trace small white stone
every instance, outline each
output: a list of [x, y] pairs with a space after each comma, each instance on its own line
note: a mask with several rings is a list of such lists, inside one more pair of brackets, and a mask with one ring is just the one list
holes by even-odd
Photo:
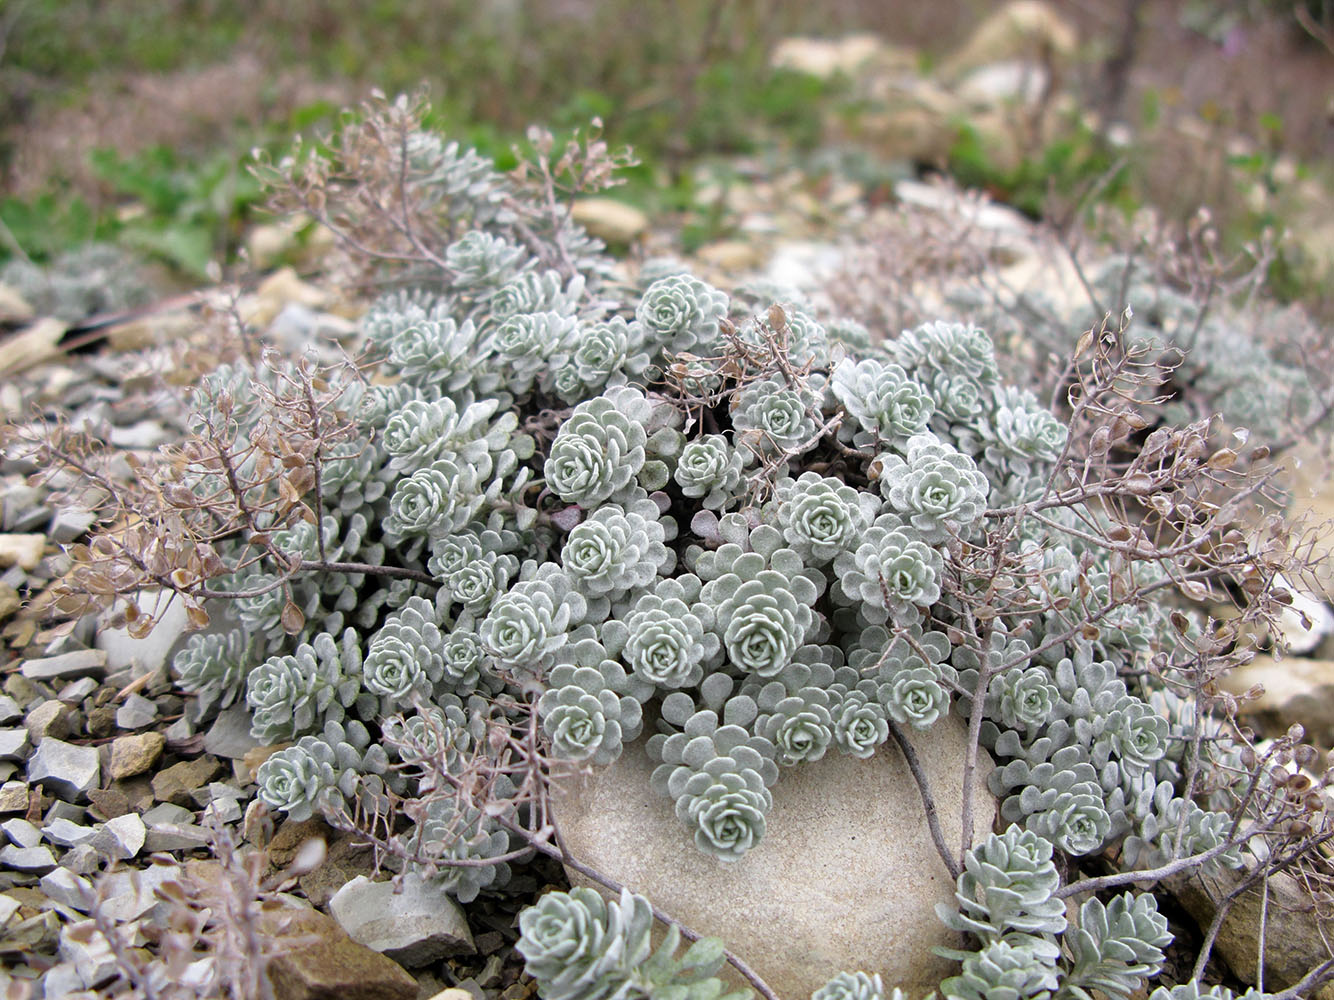
[[118, 973], [118, 967], [115, 956], [107, 940], [97, 929], [93, 921], [89, 920], [66, 925], [61, 931], [59, 953], [66, 961], [73, 964], [84, 987], [94, 989], [105, 984]]
[[201, 825], [208, 826], [213, 823], [225, 824], [238, 822], [242, 815], [239, 803], [234, 799], [216, 799], [205, 807], [201, 814]]
[[0, 729], [0, 760], [22, 761], [26, 759], [29, 743], [29, 735], [26, 729]]
[[100, 886], [107, 900], [99, 908], [110, 919], [120, 922], [128, 922], [145, 914], [159, 902], [155, 895], [156, 889], [166, 882], [180, 877], [180, 869], [173, 865], [154, 865], [144, 870], [118, 870], [105, 875]]
[[42, 985], [47, 997], [65, 997], [72, 996], [83, 990], [84, 984], [78, 973], [77, 968], [72, 961], [63, 961], [50, 968], [42, 977]]
[[141, 591], [132, 596], [142, 614], [152, 616], [156, 621], [153, 630], [142, 639], [132, 637], [126, 628], [100, 627], [94, 644], [107, 653], [107, 668], [109, 672], [131, 669], [135, 677], [163, 669], [171, 652], [189, 624], [183, 602], [171, 599], [157, 591]]
[[95, 834], [93, 830], [64, 818], [56, 818], [48, 823], [42, 830], [42, 836], [48, 841], [62, 847], [72, 847], [91, 841]]
[[81, 649], [55, 656], [28, 660], [20, 668], [23, 676], [31, 680], [52, 680], [74, 678], [88, 676], [99, 676], [105, 672], [107, 657], [106, 651], [95, 649]]
[[22, 710], [15, 700], [8, 695], [0, 694], [0, 724], [6, 724], [14, 721], [22, 717]]
[[33, 823], [21, 818], [13, 818], [0, 824], [0, 828], [11, 842], [17, 846], [25, 848], [36, 847], [41, 841], [41, 832]]
[[116, 716], [117, 725], [122, 729], [131, 730], [142, 728], [152, 724], [157, 719], [158, 709], [155, 703], [137, 694], [131, 694], [117, 711]]
[[124, 860], [136, 856], [144, 846], [147, 832], [143, 819], [138, 814], [128, 813], [109, 820], [98, 829], [90, 842], [95, 849], [112, 860]]
[[18, 900], [8, 895], [0, 894], [0, 928], [3, 928], [18, 911], [21, 905]]
[[99, 686], [99, 682], [89, 676], [70, 682], [60, 689], [56, 697], [63, 702], [73, 704], [80, 702], [95, 692]]
[[85, 796], [88, 791], [98, 786], [100, 771], [99, 753], [95, 747], [78, 746], [50, 737], [44, 738], [28, 762], [27, 777], [30, 784], [42, 783], [49, 789], [69, 800]]
[[89, 881], [62, 867], [54, 870], [41, 878], [39, 884], [42, 892], [50, 899], [77, 911], [85, 913], [89, 911], [92, 895], [92, 886]]
[[25, 872], [44, 872], [56, 867], [56, 861], [49, 848], [42, 846], [24, 848], [8, 845], [0, 849], [0, 867], [6, 867]]

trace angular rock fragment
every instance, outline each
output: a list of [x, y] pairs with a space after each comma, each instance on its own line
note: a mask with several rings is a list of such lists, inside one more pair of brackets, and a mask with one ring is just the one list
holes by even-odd
[[428, 965], [447, 955], [473, 953], [475, 946], [467, 922], [458, 906], [441, 887], [412, 874], [403, 878], [402, 892], [395, 894], [393, 882], [372, 882], [364, 876], [355, 877], [333, 896], [329, 905], [331, 914], [354, 940], [388, 956], [408, 968], [417, 968]]
[[46, 824], [41, 831], [42, 837], [51, 843], [64, 847], [72, 847], [89, 842], [93, 837], [96, 831], [63, 818], [58, 818]]
[[28, 712], [24, 724], [34, 745], [40, 744], [47, 736], [61, 739], [69, 735], [72, 711], [68, 705], [54, 699], [43, 702]]
[[352, 940], [331, 918], [312, 910], [283, 909], [263, 913], [260, 924], [262, 932], [280, 939], [314, 937], [314, 941], [298, 947], [282, 948], [270, 966], [269, 975], [275, 994], [287, 1000], [324, 1000], [333, 996], [343, 1000], [416, 1000], [418, 983], [403, 968], [390, 959]]
[[24, 872], [47, 872], [56, 866], [56, 860], [50, 849], [44, 846], [28, 847], [18, 847], [11, 844], [0, 849], [0, 867], [5, 867]]
[[153, 702], [137, 694], [131, 694], [117, 711], [116, 716], [116, 722], [120, 728], [130, 730], [143, 728], [155, 722], [158, 716], [158, 708]]
[[26, 783], [21, 781], [9, 781], [0, 786], [0, 814], [27, 811], [29, 800], [29, 789]]
[[223, 770], [221, 763], [213, 757], [203, 756], [197, 759], [179, 762], [155, 774], [151, 782], [154, 798], [186, 807], [191, 801], [191, 793], [216, 778]]
[[19, 847], [36, 847], [42, 839], [40, 830], [33, 824], [24, 819], [14, 818], [0, 824], [0, 828], [11, 843]]
[[93, 891], [91, 883], [87, 880], [61, 866], [43, 877], [39, 882], [40, 889], [50, 899], [77, 911], [86, 913], [90, 907]]
[[40, 783], [63, 798], [72, 800], [84, 797], [88, 791], [98, 786], [100, 773], [100, 760], [97, 748], [74, 745], [48, 736], [40, 744], [28, 762], [27, 776], [30, 784]]
[[118, 973], [118, 965], [110, 945], [98, 930], [92, 919], [67, 925], [60, 933], [59, 952], [62, 958], [73, 964], [85, 988], [95, 989], [108, 983]]
[[162, 734], [155, 732], [119, 737], [112, 742], [109, 769], [112, 779], [119, 780], [144, 773], [151, 769], [161, 756], [165, 745], [165, 739]]
[[104, 651], [96, 649], [74, 650], [57, 656], [27, 660], [20, 668], [21, 674], [31, 680], [51, 680], [98, 676], [104, 674], [108, 656]]
[[107, 821], [96, 831], [90, 843], [98, 852], [113, 860], [124, 860], [136, 856], [144, 846], [147, 834], [147, 828], [142, 818], [138, 814], [129, 813]]
[[0, 760], [22, 761], [26, 758], [29, 747], [29, 735], [26, 729], [0, 729]]

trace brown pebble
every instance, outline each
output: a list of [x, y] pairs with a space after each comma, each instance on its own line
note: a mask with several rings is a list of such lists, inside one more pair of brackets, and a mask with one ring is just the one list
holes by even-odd
[[89, 735], [94, 738], [104, 738], [113, 734], [116, 729], [116, 711], [114, 707], [107, 705], [92, 708], [87, 717], [87, 727]]
[[187, 808], [194, 806], [190, 793], [215, 779], [223, 770], [222, 764], [213, 756], [205, 755], [196, 759], [179, 762], [157, 773], [152, 779], [152, 792], [157, 801], [166, 801]]
[[88, 791], [88, 796], [93, 808], [105, 821], [124, 815], [130, 811], [130, 804], [127, 796], [121, 789], [112, 787], [107, 789], [96, 789]]
[[118, 780], [145, 773], [159, 760], [165, 746], [165, 738], [161, 733], [153, 732], [123, 736], [114, 740], [111, 745], [110, 774], [113, 779]]

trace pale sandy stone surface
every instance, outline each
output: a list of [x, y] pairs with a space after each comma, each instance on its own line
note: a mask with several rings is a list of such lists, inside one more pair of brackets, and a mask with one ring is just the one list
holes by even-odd
[[[931, 990], [955, 965], [930, 953], [934, 945], [958, 946], [959, 938], [944, 929], [935, 915], [936, 903], [952, 901], [953, 883], [932, 844], [918, 791], [899, 752], [890, 744], [866, 762], [834, 753], [817, 762], [785, 770], [776, 786], [764, 842], [730, 866], [697, 852], [667, 799], [656, 796], [648, 785], [653, 766], [639, 741], [613, 766], [573, 780], [557, 797], [557, 817], [567, 844], [578, 858], [627, 885], [700, 933], [719, 936], [754, 968], [784, 1000], [801, 1000], [841, 969], [880, 972], [887, 989], [897, 984], [916, 996]], [[966, 734], [961, 722], [952, 716], [924, 734], [910, 734], [932, 786], [947, 844], [959, 845], [962, 772]], [[991, 763], [984, 755], [975, 784], [975, 837], [987, 834], [995, 817], [995, 802], [984, 785]]]

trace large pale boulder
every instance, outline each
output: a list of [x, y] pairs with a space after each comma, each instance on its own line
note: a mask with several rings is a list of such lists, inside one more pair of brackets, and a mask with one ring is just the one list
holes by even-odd
[[790, 37], [779, 42], [770, 57], [770, 64], [775, 68], [798, 71], [823, 79], [830, 79], [840, 74], [852, 77], [868, 72], [882, 72], [893, 69], [913, 69], [917, 63], [917, 55], [910, 50], [892, 46], [874, 34], [853, 34], [836, 39], [805, 37]]
[[1258, 684], [1264, 689], [1257, 699], [1245, 702], [1240, 706], [1243, 716], [1280, 732], [1296, 721], [1306, 729], [1308, 739], [1323, 747], [1334, 747], [1334, 662], [1296, 657], [1288, 657], [1279, 662], [1269, 655], [1259, 655], [1249, 664], [1236, 668], [1221, 680], [1222, 688], [1235, 695], [1243, 695]]
[[[554, 807], [566, 843], [575, 857], [639, 893], [694, 930], [719, 937], [786, 1000], [802, 1000], [841, 969], [881, 973], [886, 987], [900, 985], [911, 995], [923, 995], [953, 970], [955, 964], [932, 954], [933, 945], [960, 946], [960, 938], [946, 930], [935, 915], [936, 903], [952, 903], [953, 882], [930, 837], [918, 788], [893, 741], [867, 761], [832, 753], [819, 761], [784, 770], [773, 790], [774, 803], [762, 842], [738, 861], [727, 865], [696, 850], [686, 829], [675, 819], [672, 802], [653, 793], [648, 784], [653, 765], [639, 741], [614, 765], [562, 783]], [[960, 845], [962, 775], [966, 738], [964, 726], [952, 717], [911, 738], [928, 777], [947, 845]], [[974, 786], [974, 839], [987, 835], [995, 818], [995, 802], [984, 785], [991, 763], [983, 751]]]
[[611, 244], [619, 245], [632, 243], [645, 233], [649, 226], [648, 216], [639, 208], [615, 199], [599, 197], [577, 200], [572, 207], [572, 218], [592, 235]]
[[948, 80], [959, 80], [970, 71], [991, 64], [1015, 60], [1061, 64], [1070, 62], [1077, 54], [1079, 39], [1077, 30], [1049, 4], [1038, 0], [1015, 0], [1001, 6], [980, 23], [963, 45], [947, 59], [941, 70], [941, 76]]
[[140, 615], [152, 616], [156, 623], [151, 631], [141, 639], [132, 636], [127, 627], [113, 627], [106, 618], [100, 624], [95, 642], [96, 647], [106, 653], [106, 668], [110, 673], [130, 669], [136, 677], [163, 669], [185, 634], [189, 622], [184, 603], [169, 594], [154, 590], [137, 592], [126, 599], [135, 603]]
[[845, 138], [868, 145], [885, 160], [942, 165], [948, 161], [950, 152], [957, 140], [957, 122], [968, 117], [967, 105], [958, 95], [934, 82], [911, 73], [900, 73], [876, 79], [867, 85], [871, 104], [867, 110], [849, 120], [841, 118], [830, 120], [828, 130], [835, 138]]

